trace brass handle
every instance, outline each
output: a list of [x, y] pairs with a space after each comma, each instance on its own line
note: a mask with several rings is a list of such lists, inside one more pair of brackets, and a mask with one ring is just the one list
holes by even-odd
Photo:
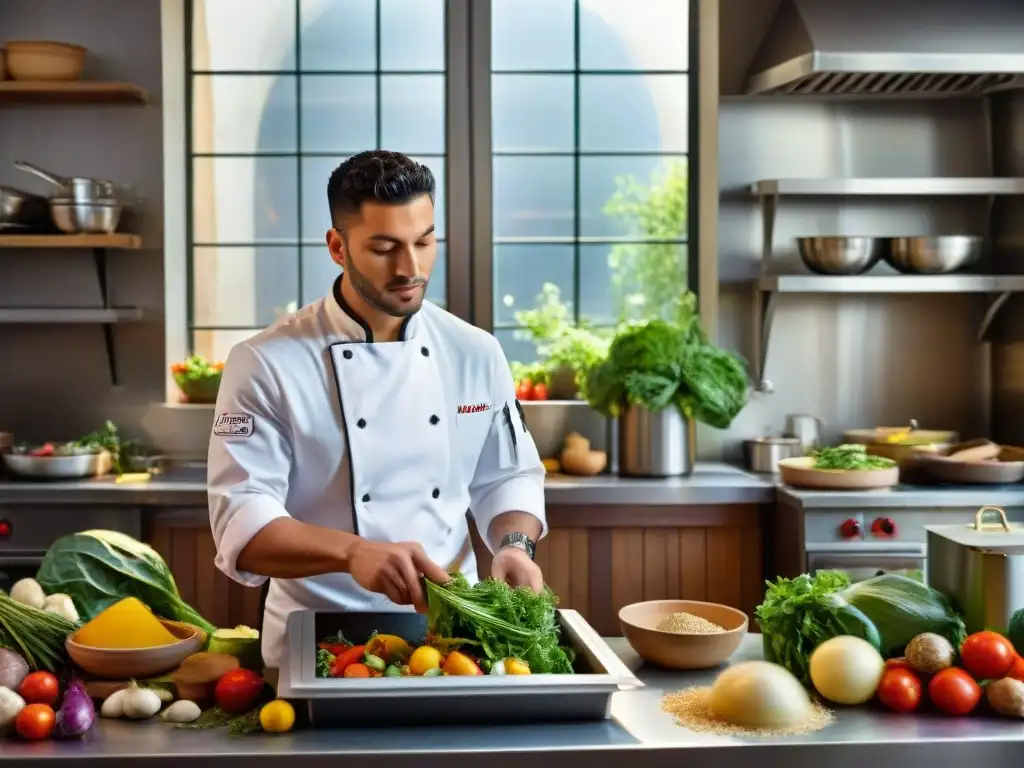
[[[1012, 532], [1006, 517], [1004, 509], [998, 506], [990, 505], [980, 507], [976, 514], [974, 528], [978, 530], [997, 528], [1001, 528], [1006, 532]], [[1000, 522], [996, 524], [984, 525], [983, 520], [987, 512], [995, 512], [999, 514]]]

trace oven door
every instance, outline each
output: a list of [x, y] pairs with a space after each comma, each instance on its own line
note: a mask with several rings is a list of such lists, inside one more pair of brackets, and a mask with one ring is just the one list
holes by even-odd
[[848, 546], [806, 552], [807, 568], [810, 574], [827, 570], [843, 572], [854, 583], [883, 574], [896, 573], [924, 582], [926, 554], [925, 545], [915, 546], [900, 547], [900, 549], [882, 548], [867, 548], [855, 550]]
[[23, 552], [6, 552], [0, 553], [0, 590], [6, 593], [10, 592], [12, 586], [18, 581], [24, 578], [35, 578], [44, 556], [45, 551], [27, 551]]

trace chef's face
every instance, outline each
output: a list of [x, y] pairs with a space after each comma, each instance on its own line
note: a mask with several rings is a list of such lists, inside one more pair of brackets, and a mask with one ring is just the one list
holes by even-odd
[[327, 235], [328, 247], [333, 260], [344, 269], [345, 274], [360, 297], [373, 307], [394, 317], [403, 317], [414, 313], [420, 309], [436, 257], [437, 243], [434, 231], [434, 204], [427, 194], [403, 204], [363, 203], [359, 212], [346, 216], [343, 225], [345, 230], [331, 229]]

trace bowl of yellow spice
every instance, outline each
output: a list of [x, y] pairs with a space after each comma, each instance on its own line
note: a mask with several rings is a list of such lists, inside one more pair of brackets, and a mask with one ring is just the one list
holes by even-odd
[[177, 667], [183, 659], [200, 649], [206, 643], [206, 634], [195, 626], [159, 619], [137, 598], [125, 598], [106, 609], [69, 637], [66, 642], [67, 654], [83, 670], [101, 678], [114, 679], [141, 678], [159, 675]]
[[633, 650], [647, 662], [671, 669], [704, 669], [717, 666], [728, 660], [739, 647], [748, 629], [748, 617], [744, 612], [726, 605], [708, 602], [684, 600], [656, 600], [627, 605], [619, 611], [619, 620], [623, 633]]

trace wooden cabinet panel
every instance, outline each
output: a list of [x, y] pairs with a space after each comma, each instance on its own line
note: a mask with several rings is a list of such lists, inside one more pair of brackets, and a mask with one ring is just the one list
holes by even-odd
[[215, 548], [209, 525], [193, 519], [158, 515], [153, 518], [149, 527], [149, 542], [168, 563], [183, 599], [192, 606], [211, 623], [219, 627], [231, 627], [242, 624], [256, 628], [260, 628], [261, 610], [261, 589], [245, 587], [233, 581], [219, 571], [214, 564]]
[[[617, 518], [629, 525], [611, 526], [607, 507], [600, 517], [588, 516], [587, 511], [561, 508], [551, 509], [552, 526], [547, 537], [538, 545], [536, 559], [563, 607], [579, 610], [598, 631], [606, 635], [621, 635], [617, 615], [623, 605], [646, 600], [667, 599], [709, 600], [739, 608], [751, 615], [763, 596], [764, 577], [761, 509], [755, 506], [687, 508], [639, 507], [623, 511]], [[244, 587], [227, 578], [214, 566], [215, 548], [204, 514], [156, 515], [151, 522], [148, 539], [169, 564], [183, 598], [216, 626], [229, 627], [239, 624], [260, 627], [262, 590]], [[481, 577], [490, 575], [490, 554], [473, 531]]]

